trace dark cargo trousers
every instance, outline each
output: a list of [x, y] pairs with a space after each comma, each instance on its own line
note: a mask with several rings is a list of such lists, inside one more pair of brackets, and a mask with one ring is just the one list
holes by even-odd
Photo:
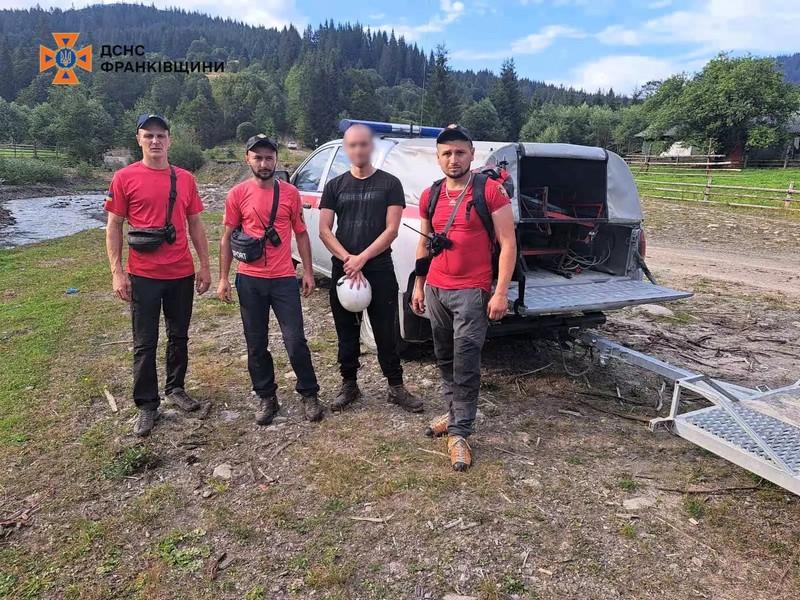
[[195, 275], [173, 280], [165, 280], [129, 275], [131, 286], [131, 306], [134, 354], [133, 375], [134, 382], [133, 397], [136, 406], [141, 409], [159, 408], [160, 400], [156, 362], [160, 317], [163, 308], [167, 337], [165, 394], [177, 388], [183, 388], [188, 365], [188, 331], [192, 313]]
[[[398, 284], [391, 260], [386, 263], [362, 270], [364, 276], [370, 284], [372, 292], [372, 300], [367, 310], [375, 339], [379, 364], [388, 384], [394, 386], [403, 384], [403, 371], [399, 352], [400, 330], [399, 325]], [[332, 265], [330, 299], [332, 312], [338, 339], [338, 358], [342, 380], [356, 380], [359, 367], [361, 315], [348, 311], [339, 302], [336, 283], [344, 274], [342, 262], [334, 258]]]
[[253, 389], [260, 397], [269, 398], [277, 392], [273, 359], [268, 347], [268, 330], [270, 310], [274, 311], [291, 365], [297, 378], [296, 391], [303, 396], [317, 395], [319, 388], [305, 335], [299, 286], [296, 277], [261, 278], [237, 273], [235, 280], [247, 349], [248, 367]]
[[443, 395], [449, 410], [448, 434], [466, 437], [472, 433], [477, 410], [479, 392], [482, 350], [488, 327], [487, 307], [489, 295], [486, 291], [476, 288], [449, 291], [426, 284], [425, 301], [431, 323], [435, 354], [442, 378]]

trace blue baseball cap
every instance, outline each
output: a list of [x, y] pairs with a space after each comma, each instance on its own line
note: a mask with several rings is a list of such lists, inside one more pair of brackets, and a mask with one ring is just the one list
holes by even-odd
[[148, 122], [153, 121], [157, 121], [162, 127], [168, 131], [170, 130], [170, 126], [166, 118], [160, 115], [151, 113], [152, 114], [142, 114], [138, 116], [137, 123], [137, 131], [145, 126]]

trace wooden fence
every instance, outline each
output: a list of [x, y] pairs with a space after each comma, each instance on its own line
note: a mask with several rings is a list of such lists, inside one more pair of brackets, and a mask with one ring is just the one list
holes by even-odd
[[709, 176], [704, 184], [645, 178], [635, 178], [641, 196], [649, 198], [740, 206], [755, 208], [778, 209], [800, 211], [800, 190], [792, 181], [786, 189], [751, 186], [738, 186], [713, 183], [713, 177]]
[[13, 142], [0, 142], [0, 157], [11, 158], [59, 158], [63, 155], [58, 146], [53, 145], [33, 144], [21, 144]]
[[740, 171], [739, 165], [726, 159], [725, 155], [715, 155], [668, 156], [644, 155], [626, 155], [624, 158], [634, 174], [683, 173], [710, 174], [711, 172]]
[[686, 172], [691, 171], [715, 172], [722, 171], [738, 171], [749, 168], [800, 168], [800, 157], [791, 157], [787, 154], [783, 159], [750, 159], [745, 157], [742, 163], [728, 160], [725, 155], [716, 155], [666, 156], [635, 154], [630, 154], [623, 157], [634, 173], [639, 172], [648, 173], [652, 171], [665, 170]]

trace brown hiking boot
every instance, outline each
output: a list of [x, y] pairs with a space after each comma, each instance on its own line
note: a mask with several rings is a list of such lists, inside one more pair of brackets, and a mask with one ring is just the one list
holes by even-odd
[[311, 422], [315, 422], [320, 421], [323, 417], [323, 410], [319, 403], [318, 397], [315, 393], [314, 395], [302, 396], [302, 400], [304, 415], [305, 419]]
[[462, 472], [467, 470], [471, 466], [472, 460], [471, 450], [465, 438], [461, 436], [451, 435], [448, 439], [448, 451], [450, 456], [451, 464], [454, 470]]
[[410, 392], [402, 385], [390, 386], [389, 385], [387, 399], [388, 402], [399, 406], [408, 412], [417, 413], [423, 412], [424, 409], [422, 400]]
[[330, 409], [333, 411], [340, 411], [353, 402], [361, 397], [361, 393], [356, 380], [343, 380], [341, 389], [330, 405]]
[[133, 429], [134, 433], [138, 436], [145, 437], [149, 435], [154, 427], [158, 414], [157, 409], [140, 409], [138, 417]]
[[277, 414], [280, 408], [277, 397], [274, 394], [267, 398], [258, 396], [259, 406], [255, 416], [255, 420], [258, 425], [265, 426], [271, 424], [274, 418]]
[[192, 412], [197, 410], [200, 408], [201, 404], [187, 394], [183, 388], [175, 388], [166, 395], [166, 399], [186, 412]]
[[424, 432], [427, 437], [440, 437], [448, 434], [449, 413], [445, 413], [429, 423]]

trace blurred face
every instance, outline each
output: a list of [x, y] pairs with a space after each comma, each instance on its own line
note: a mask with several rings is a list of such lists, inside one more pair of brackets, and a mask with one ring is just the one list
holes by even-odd
[[269, 180], [274, 174], [277, 164], [277, 154], [274, 149], [264, 146], [257, 146], [246, 153], [246, 161], [250, 167], [254, 176], [262, 180]]
[[150, 159], [155, 159], [159, 160], [165, 157], [170, 145], [170, 137], [169, 132], [160, 125], [153, 123], [149, 123], [137, 131], [137, 142], [141, 148], [144, 157]]
[[372, 154], [374, 145], [372, 131], [368, 128], [364, 126], [353, 125], [345, 131], [343, 142], [343, 147], [351, 163], [355, 166], [360, 168], [370, 164]]
[[437, 144], [437, 159], [442, 172], [451, 179], [459, 179], [468, 173], [472, 162], [474, 158], [474, 149], [473, 145], [465, 140], [455, 140], [444, 143]]

